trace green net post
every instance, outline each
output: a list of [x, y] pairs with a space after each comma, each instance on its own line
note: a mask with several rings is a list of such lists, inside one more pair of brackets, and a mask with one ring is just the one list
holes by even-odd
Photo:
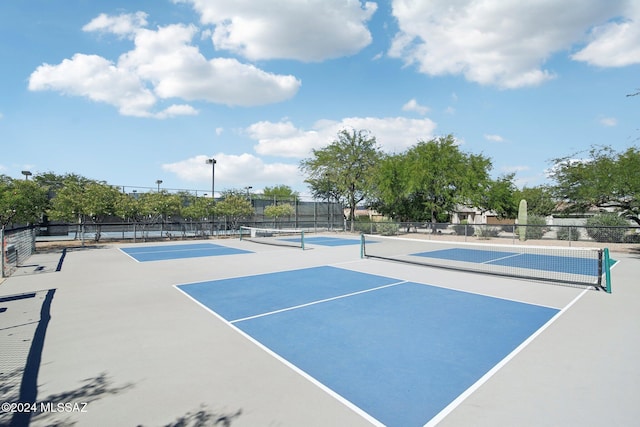
[[304, 240], [304, 232], [302, 229], [301, 234], [301, 247], [303, 251], [305, 249]]
[[609, 250], [608, 248], [604, 248], [604, 258], [605, 280], [605, 289], [607, 293], [611, 293], [612, 292], [611, 287], [611, 277], [610, 268], [611, 270]]

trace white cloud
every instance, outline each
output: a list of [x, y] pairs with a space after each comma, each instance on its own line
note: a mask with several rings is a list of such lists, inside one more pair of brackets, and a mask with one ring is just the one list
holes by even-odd
[[402, 110], [405, 111], [413, 111], [419, 114], [424, 115], [430, 111], [428, 107], [420, 105], [415, 99], [412, 99], [402, 106]]
[[486, 140], [494, 142], [503, 142], [505, 141], [503, 137], [499, 135], [495, 134], [485, 134], [484, 137]]
[[586, 62], [592, 65], [603, 67], [620, 67], [640, 63], [640, 4], [636, 1], [629, 1], [623, 18], [604, 23], [591, 29], [589, 43], [583, 48], [570, 57], [575, 60]]
[[[268, 185], [276, 185], [283, 184], [292, 186], [300, 183], [302, 179], [297, 164], [277, 163], [266, 163], [261, 159], [251, 154], [246, 153], [238, 155], [219, 153], [213, 156], [216, 160], [215, 171], [215, 188], [216, 194], [225, 189], [240, 188], [257, 183]], [[205, 162], [211, 156], [199, 155], [180, 161], [162, 165], [162, 169], [175, 175], [182, 180], [189, 182], [199, 182], [206, 183], [211, 181], [212, 167]]]
[[189, 3], [199, 13], [202, 24], [215, 25], [212, 40], [216, 49], [228, 50], [251, 60], [278, 59], [293, 59], [307, 62], [318, 61], [354, 54], [371, 43], [372, 37], [366, 25], [377, 8], [377, 4], [373, 2], [334, 0], [262, 0], [257, 2], [230, 0], [173, 0], [177, 3]]
[[28, 88], [33, 91], [46, 90], [55, 90], [67, 95], [82, 96], [98, 102], [104, 102], [117, 107], [121, 114], [142, 117], [147, 117], [152, 114], [148, 111], [156, 104], [156, 98], [152, 92], [145, 87], [139, 76], [127, 69], [118, 67], [106, 59], [96, 55], [75, 54], [71, 59], [66, 59], [57, 65], [44, 64], [38, 67], [30, 76]]
[[201, 101], [240, 106], [262, 105], [286, 100], [295, 95], [301, 84], [294, 76], [268, 73], [252, 65], [228, 58], [206, 59], [191, 42], [198, 30], [195, 26], [171, 25], [153, 30], [136, 27], [147, 21], [139, 20], [132, 23], [132, 18], [102, 16], [98, 21], [94, 20], [87, 30], [111, 32], [121, 35], [131, 32], [135, 45], [134, 49], [121, 55], [116, 63], [97, 55], [76, 54], [70, 59], [65, 59], [58, 65], [43, 64], [32, 73], [29, 80], [29, 90], [52, 90], [75, 96], [82, 96], [98, 102], [104, 102], [117, 107], [122, 115], [161, 118], [197, 114], [196, 109], [190, 105], [176, 104], [162, 108], [157, 105], [173, 99]]
[[88, 32], [96, 31], [115, 34], [123, 37], [132, 35], [139, 29], [147, 25], [147, 14], [139, 11], [134, 14], [124, 14], [116, 16], [112, 16], [102, 13], [87, 24], [82, 29], [83, 31]]
[[[388, 52], [390, 56], [400, 58], [407, 64], [415, 64], [421, 72], [431, 75], [463, 75], [469, 81], [506, 88], [514, 88], [537, 85], [554, 78], [556, 74], [551, 70], [543, 69], [543, 64], [552, 54], [564, 51], [582, 40], [589, 29], [621, 14], [629, 0], [579, 0], [524, 2], [517, 0], [459, 0], [455, 2], [448, 0], [433, 0], [427, 3], [410, 0], [392, 0], [393, 14], [398, 20], [399, 29]], [[635, 35], [636, 45], [632, 47], [623, 42], [615, 46], [619, 53], [625, 46], [633, 50], [639, 49]]]
[[600, 123], [604, 126], [608, 127], [612, 127], [617, 126], [618, 122], [616, 118], [609, 117], [605, 117], [600, 119]]
[[400, 152], [415, 144], [420, 140], [430, 140], [437, 125], [429, 119], [409, 119], [402, 117], [379, 118], [369, 117], [351, 117], [340, 121], [322, 120], [315, 123], [310, 130], [298, 128], [289, 121], [273, 122], [258, 122], [248, 127], [245, 131], [253, 139], [259, 141], [254, 150], [259, 154], [264, 155], [298, 158], [303, 158], [309, 156], [312, 150], [322, 148], [335, 140], [339, 131], [346, 128], [359, 129], [365, 129], [371, 132], [383, 149], [388, 152]]

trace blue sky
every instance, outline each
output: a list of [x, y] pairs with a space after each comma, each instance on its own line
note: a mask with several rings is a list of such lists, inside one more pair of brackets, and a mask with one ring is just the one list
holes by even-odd
[[211, 190], [211, 166], [204, 163], [207, 158], [216, 157], [215, 191], [286, 184], [303, 194], [310, 193], [298, 168], [299, 161], [334, 140], [342, 128], [368, 129], [386, 152], [400, 152], [420, 141], [453, 133], [463, 151], [492, 158], [494, 177], [515, 171], [518, 186], [544, 185], [551, 159], [579, 153], [594, 145], [610, 145], [619, 151], [638, 145], [640, 97], [626, 97], [640, 89], [640, 3], [630, 0], [501, 1], [489, 0], [372, 1], [342, 0], [137, 0], [0, 1], [0, 108], [1, 174], [22, 179], [21, 171], [74, 173], [122, 187], [155, 187], [159, 178], [163, 188]]

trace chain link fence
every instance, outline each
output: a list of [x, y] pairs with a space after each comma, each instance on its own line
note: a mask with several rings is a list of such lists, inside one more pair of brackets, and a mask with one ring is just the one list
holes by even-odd
[[489, 239], [496, 243], [513, 244], [528, 244], [582, 246], [589, 244], [593, 246], [609, 246], [613, 244], [624, 245], [640, 250], [640, 227], [635, 226], [621, 227], [598, 227], [582, 225], [518, 225], [514, 224], [498, 225], [479, 224], [423, 223], [410, 223], [375, 221], [355, 221], [355, 230], [362, 233], [395, 236], [418, 237], [428, 239], [471, 241], [481, 242]]
[[24, 227], [15, 229], [5, 230], [4, 228], [0, 230], [0, 241], [2, 244], [2, 254], [1, 267], [2, 277], [8, 277], [16, 268], [24, 263], [36, 250], [36, 236], [37, 232], [35, 227]]

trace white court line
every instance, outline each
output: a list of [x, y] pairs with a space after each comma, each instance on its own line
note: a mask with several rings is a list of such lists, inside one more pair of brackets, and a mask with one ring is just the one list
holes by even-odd
[[[135, 254], [142, 254], [159, 253], [157, 254], [166, 253], [178, 252], [193, 251], [215, 251], [229, 248], [225, 246], [214, 245], [216, 244], [210, 244], [210, 247], [205, 247], [173, 249], [160, 250], [156, 250], [140, 251], [133, 253]], [[177, 245], [176, 247], [178, 248], [181, 246]]]
[[492, 263], [493, 262], [505, 259], [516, 257], [524, 255], [524, 253], [515, 253], [513, 254], [493, 259], [482, 262], [482, 264]]
[[552, 324], [582, 297], [590, 289], [584, 289], [581, 293], [540, 328], [497, 364], [477, 381], [437, 414], [437, 415], [424, 425], [424, 427], [434, 427], [460, 405], [465, 400], [485, 383], [520, 352], [532, 342], [537, 337]]
[[140, 263], [140, 261], [130, 254], [123, 250], [123, 248], [118, 248], [119, 251], [135, 261], [135, 262]]
[[340, 299], [345, 298], [356, 295], [374, 291], [402, 284], [409, 282], [405, 280], [406, 281], [402, 281], [373, 288], [364, 290], [342, 295], [324, 299], [286, 308], [251, 316], [230, 321], [228, 322], [232, 324], [239, 322], [245, 321], [283, 312], [290, 311], [297, 309], [322, 303]]
[[264, 345], [236, 326], [229, 322], [217, 313], [181, 289], [178, 284], [173, 287], [201, 307], [220, 320], [226, 323], [242, 336], [273, 357], [323, 391], [332, 397], [352, 411], [371, 423], [374, 427], [386, 427], [381, 422], [353, 403], [322, 383], [309, 374], [298, 367]]

